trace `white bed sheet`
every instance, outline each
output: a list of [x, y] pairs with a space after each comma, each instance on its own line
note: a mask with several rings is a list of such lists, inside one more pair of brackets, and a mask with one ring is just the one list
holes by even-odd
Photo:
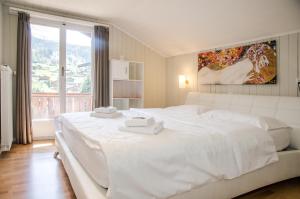
[[[65, 139], [66, 143], [76, 158], [93, 180], [99, 185], [107, 189], [109, 185], [107, 164], [102, 150], [95, 150], [89, 147], [84, 141], [78, 132], [71, 129], [73, 128], [68, 127], [66, 122], [63, 126], [62, 125], [63, 129], [62, 133]], [[281, 129], [269, 131], [269, 133], [274, 142], [277, 151], [281, 151], [288, 147], [290, 142], [290, 128], [283, 128]]]
[[65, 141], [71, 151], [78, 161], [94, 181], [99, 185], [105, 188], [109, 187], [108, 175], [107, 164], [102, 150], [96, 150], [89, 147], [88, 146], [83, 140], [79, 134], [67, 125], [65, 122], [62, 126], [62, 133]]
[[214, 181], [234, 178], [267, 165], [278, 160], [275, 150], [274, 144], [270, 136], [265, 132], [257, 128], [250, 125], [229, 123], [230, 124], [223, 124], [212, 121], [199, 120], [193, 116], [187, 117], [181, 115], [177, 118], [172, 114], [164, 113], [160, 110], [142, 110], [145, 114], [149, 114], [160, 120], [164, 120], [166, 128], [163, 132], [155, 136], [143, 135], [122, 132], [118, 131], [118, 126], [124, 122], [125, 117], [114, 119], [102, 119], [90, 118], [87, 113], [63, 114], [63, 124], [69, 123], [72, 130], [78, 132], [88, 146], [95, 150], [102, 150], [105, 155], [107, 163], [109, 183], [108, 198], [165, 198]]
[[[213, 109], [209, 109], [208, 107], [196, 105], [183, 105], [179, 106], [176, 106], [170, 107], [163, 109], [159, 109], [162, 111], [162, 114], [171, 115], [173, 116], [170, 119], [177, 121], [188, 123], [196, 122], [194, 116], [197, 115], [201, 114], [201, 112], [205, 112]], [[290, 144], [290, 135], [292, 130], [293, 129], [289, 127], [287, 128], [281, 128], [273, 130], [269, 130], [268, 132], [271, 137], [272, 138], [277, 152], [281, 151], [287, 148]], [[143, 113], [145, 109], [130, 109], [134, 111]], [[148, 112], [150, 112], [157, 113], [158, 109], [149, 109]], [[167, 114], [163, 112], [166, 112], [163, 110], [167, 110]]]

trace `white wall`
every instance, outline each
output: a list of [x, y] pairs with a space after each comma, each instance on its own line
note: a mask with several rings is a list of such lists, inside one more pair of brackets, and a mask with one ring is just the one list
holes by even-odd
[[[8, 8], [5, 6], [3, 6], [3, 64], [5, 64], [9, 65], [12, 69], [14, 72], [16, 69], [16, 61], [17, 53], [16, 49], [17, 43], [17, 16], [15, 15], [9, 15], [8, 12]], [[15, 109], [16, 111], [15, 102], [16, 104], [15, 91], [16, 90], [15, 83], [15, 75], [13, 78], [13, 115], [16, 119]], [[16, 137], [15, 134], [16, 134], [15, 129], [15, 125], [14, 126], [14, 138]], [[14, 119], [14, 125], [15, 123], [15, 119]]]
[[3, 47], [3, 37], [2, 39], [3, 35], [3, 14], [2, 3], [0, 0], [0, 64], [2, 64], [3, 58], [2, 59]]
[[[278, 53], [277, 68], [278, 69], [277, 76], [278, 83], [275, 85], [197, 85], [197, 52], [189, 54], [171, 57], [167, 58], [166, 91], [167, 89], [166, 102], [166, 106], [183, 104], [187, 93], [190, 90], [203, 92], [222, 93], [236, 93], [256, 95], [274, 95], [293, 96], [297, 96], [297, 89], [296, 78], [300, 78], [300, 33], [291, 34], [277, 37]], [[193, 82], [190, 89], [178, 89], [178, 74], [186, 74]]]
[[[166, 84], [166, 104], [167, 106], [178, 105], [183, 103], [186, 95], [189, 91], [195, 91], [197, 87], [197, 79], [195, 74], [197, 74], [197, 53], [191, 53], [193, 54], [189, 54], [183, 55], [167, 58], [166, 65], [167, 65]], [[182, 74], [186, 75], [189, 81], [189, 88], [185, 89], [179, 89], [178, 84], [178, 75], [179, 75]]]

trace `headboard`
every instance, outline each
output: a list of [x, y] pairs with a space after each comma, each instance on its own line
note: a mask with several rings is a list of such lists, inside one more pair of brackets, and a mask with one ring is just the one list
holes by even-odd
[[248, 113], [265, 116], [274, 117], [284, 122], [293, 128], [291, 135], [291, 147], [298, 149], [300, 149], [300, 97], [276, 96], [267, 96], [249, 95], [227, 94], [206, 93], [194, 92], [190, 92], [187, 97], [185, 104], [193, 104], [204, 105], [213, 108], [217, 108], [231, 110], [244, 113]]

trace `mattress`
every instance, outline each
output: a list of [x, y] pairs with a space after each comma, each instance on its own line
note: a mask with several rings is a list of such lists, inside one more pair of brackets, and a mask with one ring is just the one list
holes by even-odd
[[[102, 150], [92, 148], [88, 146], [78, 132], [74, 131], [70, 126], [69, 128], [67, 123], [64, 123], [62, 127], [62, 133], [67, 144], [71, 151], [78, 161], [94, 181], [99, 185], [105, 188], [109, 188], [109, 184], [108, 171], [107, 164], [105, 156]], [[280, 151], [286, 148], [289, 144], [289, 129], [281, 129], [277, 130], [268, 131], [273, 139], [275, 146], [277, 151]]]
[[66, 143], [73, 154], [78, 161], [94, 181], [99, 185], [107, 189], [109, 185], [108, 174], [107, 166], [104, 154], [101, 150], [96, 150], [89, 147], [87, 145], [80, 136], [77, 132], [68, 127], [66, 123], [65, 122], [62, 126], [62, 133], [64, 137]]
[[[290, 151], [283, 151], [278, 153], [279, 158], [278, 162], [258, 170], [231, 180], [221, 181], [196, 188], [188, 192], [183, 193], [170, 198], [175, 199], [198, 199], [201, 195], [201, 198], [219, 199], [224, 198], [232, 198], [237, 196], [274, 183], [294, 177], [300, 176], [300, 172], [298, 168], [300, 168], [300, 150], [292, 150]], [[78, 162], [67, 146], [61, 133], [57, 132], [56, 137], [57, 149], [61, 155], [62, 162], [69, 177], [71, 184], [78, 199], [107, 199], [106, 194], [107, 190], [96, 184], [90, 177]], [[245, 186], [238, 186], [242, 184]], [[218, 192], [214, 191], [218, 189]]]

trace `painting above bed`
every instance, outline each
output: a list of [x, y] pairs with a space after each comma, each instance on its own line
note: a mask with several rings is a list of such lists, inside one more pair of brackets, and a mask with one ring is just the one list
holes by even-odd
[[276, 84], [277, 80], [276, 77], [277, 61], [276, 44], [276, 40], [272, 40], [270, 41], [257, 43], [253, 44], [230, 48], [205, 52], [198, 53], [198, 83], [201, 84]]

